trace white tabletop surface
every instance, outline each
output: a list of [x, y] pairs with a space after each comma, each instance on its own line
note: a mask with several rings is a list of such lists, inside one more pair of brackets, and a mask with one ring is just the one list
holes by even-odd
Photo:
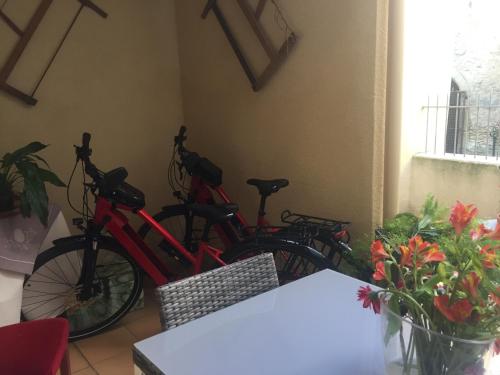
[[383, 349], [379, 315], [375, 315], [372, 310], [364, 309], [356, 299], [356, 293], [359, 287], [365, 283], [330, 270], [326, 270], [229, 307], [171, 330], [159, 334], [135, 344], [135, 348], [167, 375], [251, 375], [348, 374], [362, 375], [367, 374], [384, 374]]

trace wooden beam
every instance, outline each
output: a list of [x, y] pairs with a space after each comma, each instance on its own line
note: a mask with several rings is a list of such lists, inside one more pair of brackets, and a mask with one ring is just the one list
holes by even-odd
[[82, 5], [87, 7], [92, 10], [96, 13], [103, 18], [107, 18], [109, 16], [108, 15], [105, 11], [90, 0], [78, 0], [81, 4]]
[[0, 11], [0, 19], [2, 19], [14, 32], [20, 36], [24, 35], [23, 34], [23, 31], [5, 14], [1, 9]]
[[209, 12], [216, 4], [216, 0], [208, 0], [206, 5], [205, 6], [201, 16], [202, 19], [205, 19], [207, 16]]
[[2, 83], [4, 84], [0, 84], [0, 89], [8, 94], [17, 98], [29, 105], [35, 105], [37, 102], [37, 100], [31, 96], [30, 96], [11, 86], [6, 83]]
[[296, 42], [297, 38], [293, 32], [282, 45], [278, 53], [277, 57], [273, 59], [263, 72], [257, 79], [253, 87], [254, 91], [259, 91], [269, 80], [272, 76], [283, 63], [291, 50], [294, 46]]
[[252, 9], [247, 0], [238, 0], [238, 3], [244, 14], [247, 19], [265, 51], [269, 58], [272, 59], [277, 56], [277, 52], [267, 34], [262, 26], [260, 22], [256, 17]]
[[264, 9], [265, 5], [267, 1], [268, 0], [259, 0], [259, 1], [256, 8], [255, 13], [255, 18], [258, 20], [260, 17]]
[[41, 21], [51, 4], [53, 0], [42, 0], [29, 22], [21, 37], [10, 54], [0, 72], [0, 82], [6, 82], [8, 78], [26, 47], [31, 38], [39, 25]]
[[253, 87], [255, 85], [256, 79], [238, 43], [229, 27], [227, 22], [219, 8], [216, 2], [213, 3], [212, 9], [224, 32], [228, 40], [240, 63], [252, 86]]

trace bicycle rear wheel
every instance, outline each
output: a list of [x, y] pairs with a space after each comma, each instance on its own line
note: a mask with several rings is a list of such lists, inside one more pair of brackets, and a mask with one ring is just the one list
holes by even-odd
[[259, 240], [240, 244], [234, 247], [228, 252], [222, 255], [222, 259], [227, 263], [231, 263], [251, 257], [260, 254], [269, 252], [273, 253], [279, 281], [281, 286], [287, 283], [325, 269], [333, 269], [333, 265], [321, 254], [317, 251], [309, 247], [285, 241], [275, 240]]
[[[206, 219], [192, 215], [185, 204], [178, 204], [164, 207], [161, 212], [154, 215], [153, 218], [157, 222], [170, 233], [187, 249], [193, 252], [196, 251], [198, 245], [201, 239]], [[146, 242], [150, 246], [154, 249], [159, 248], [164, 252], [181, 264], [187, 267], [191, 266], [190, 262], [187, 260], [160, 235], [154, 231], [148, 223], [144, 223], [137, 232]], [[223, 243], [219, 237], [214, 227], [212, 227], [209, 236], [209, 244], [217, 248], [224, 248]]]
[[40, 254], [35, 263], [34, 272], [25, 280], [22, 304], [22, 311], [23, 319], [30, 320], [49, 318], [60, 316], [68, 320], [70, 327], [70, 340], [84, 338], [98, 333], [116, 322], [127, 313], [136, 302], [142, 290], [142, 273], [139, 267], [123, 248], [110, 239], [99, 240], [96, 252], [96, 269], [92, 285], [92, 296], [85, 300], [80, 299], [83, 259], [85, 247], [91, 245], [90, 241], [86, 241], [81, 238], [62, 243]]

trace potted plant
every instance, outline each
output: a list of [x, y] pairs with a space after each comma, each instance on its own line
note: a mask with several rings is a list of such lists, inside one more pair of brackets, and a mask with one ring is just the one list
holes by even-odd
[[[39, 218], [43, 225], [47, 225], [48, 213], [48, 198], [45, 186], [45, 183], [50, 183], [56, 186], [62, 187], [66, 185], [51, 171], [49, 166], [45, 160], [40, 156], [36, 154], [48, 146], [38, 142], [33, 142], [13, 152], [5, 154], [0, 160], [0, 212], [10, 211], [19, 206], [23, 216], [28, 217], [34, 214]], [[48, 169], [40, 167], [38, 163], [44, 164]]]
[[426, 201], [420, 215], [400, 215], [377, 232], [377, 239], [372, 242], [370, 250], [374, 270], [373, 279], [380, 285], [380, 289], [374, 290], [368, 285], [359, 289], [358, 298], [365, 308], [371, 306], [376, 313], [382, 312], [383, 321], [386, 368], [387, 373], [430, 375], [443, 374], [458, 374], [471, 375], [488, 374], [489, 357], [500, 350], [500, 277], [498, 252], [500, 248], [500, 216], [495, 229], [488, 229], [480, 222], [476, 220], [477, 208], [459, 202], [452, 208], [448, 222], [444, 219], [442, 211], [432, 197]]

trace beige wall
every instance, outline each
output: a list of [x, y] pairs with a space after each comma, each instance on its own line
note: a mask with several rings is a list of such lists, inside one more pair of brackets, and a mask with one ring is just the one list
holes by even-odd
[[[279, 213], [285, 206], [300, 212], [352, 220], [354, 233], [370, 230], [382, 217], [383, 161], [387, 15], [387, 1], [286, 0], [279, 3], [300, 39], [288, 60], [264, 89], [257, 93], [253, 92], [213, 13], [204, 22], [200, 17], [205, 0], [180, 1], [176, 2], [185, 122], [189, 129], [189, 146], [210, 158], [223, 168], [225, 186], [235, 201], [239, 202], [244, 213], [254, 219], [258, 198], [255, 190], [244, 183], [248, 177], [272, 178], [285, 177], [290, 179], [291, 185], [270, 199], [269, 212]], [[241, 14], [232, 1], [218, 1], [231, 24], [244, 25]], [[236, 31], [239, 37], [245, 39], [255, 66], [262, 67], [261, 52], [257, 53], [248, 32], [239, 26]]]
[[[172, 138], [182, 120], [182, 113], [176, 31], [173, 1], [161, 0], [136, 1], [132, 0], [100, 0], [99, 5], [109, 13], [108, 19], [104, 20], [88, 10], [84, 10], [36, 95], [40, 102], [34, 107], [28, 107], [0, 92], [0, 154], [9, 151], [33, 140], [38, 140], [50, 144], [44, 155], [63, 180], [67, 180], [74, 162], [73, 144], [80, 143], [82, 131], [92, 132], [93, 161], [104, 170], [124, 165], [128, 170], [130, 182], [140, 187], [147, 195], [148, 207], [155, 209], [172, 195], [166, 183], [167, 164], [171, 153]], [[43, 22], [9, 82], [13, 85], [27, 91], [32, 88], [44, 65], [46, 59], [61, 36], [78, 6], [78, 1], [56, 0]], [[67, 209], [64, 189], [50, 189], [50, 195], [53, 201], [63, 206], [70, 219], [73, 215]], [[0, 21], [0, 43], [3, 53], [0, 59], [5, 57], [4, 46], [12, 44], [11, 34]], [[12, 2], [17, 7], [6, 11], [21, 20], [25, 10], [21, 6], [28, 6], [32, 1]], [[76, 203], [81, 205], [81, 186], [75, 183], [73, 196]]]
[[[426, 113], [422, 108], [430, 100], [431, 105], [435, 105], [437, 93], [444, 99], [450, 88], [452, 65], [453, 35], [455, 18], [453, 13], [455, 8], [451, 4], [452, 0], [443, 0], [438, 2], [431, 0], [421, 0], [417, 1], [391, 1], [391, 26], [389, 51], [391, 51], [388, 74], [390, 83], [388, 104], [386, 156], [386, 182], [384, 216], [389, 217], [406, 210], [414, 204], [410, 195], [411, 161], [414, 154], [425, 151], [426, 138]], [[435, 114], [431, 114], [429, 133], [429, 152], [434, 145]], [[445, 111], [438, 121], [440, 130], [445, 124]], [[438, 136], [437, 148], [445, 141]]]
[[421, 156], [415, 156], [412, 160], [410, 191], [410, 210], [417, 211], [424, 201], [427, 194], [433, 194], [443, 206], [451, 207], [458, 199], [464, 203], [473, 203], [478, 207], [480, 218], [494, 218], [500, 211], [500, 165], [484, 164], [477, 162], [439, 159]]

